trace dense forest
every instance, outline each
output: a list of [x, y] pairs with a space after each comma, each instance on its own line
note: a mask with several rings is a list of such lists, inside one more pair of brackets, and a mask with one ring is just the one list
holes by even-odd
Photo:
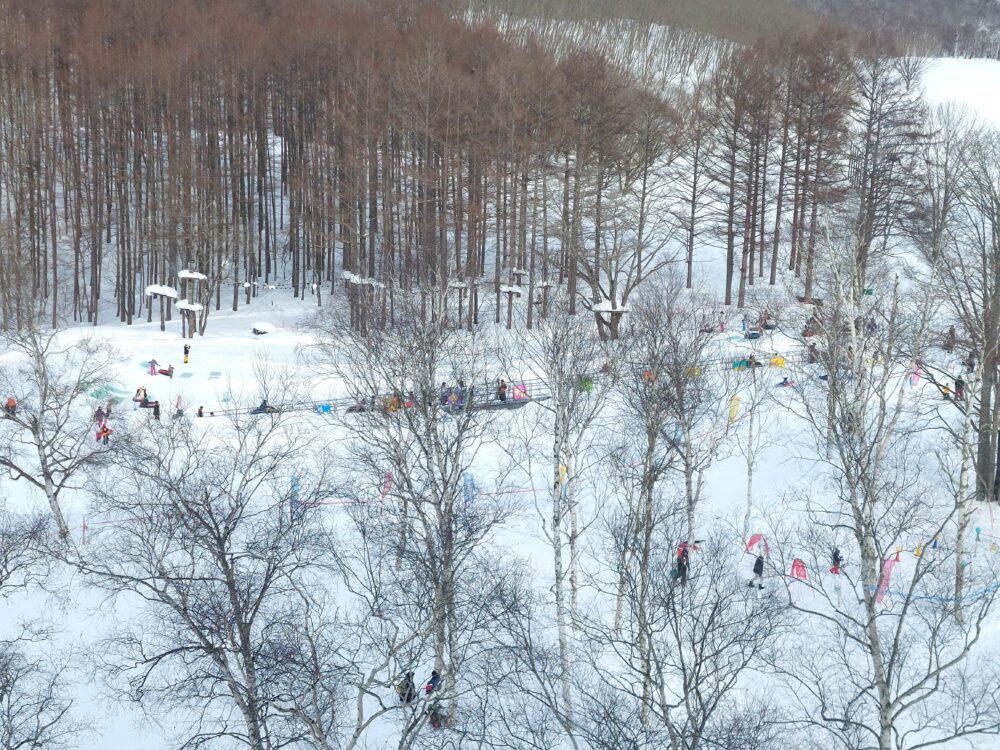
[[522, 295], [544, 314], [550, 285], [566, 282], [572, 302], [595, 310], [606, 334], [615, 336], [621, 310], [641, 281], [665, 262], [686, 262], [690, 279], [702, 248], [723, 247], [727, 258], [725, 304], [744, 305], [748, 286], [777, 282], [780, 269], [795, 272], [806, 300], [813, 294], [815, 242], [828, 209], [852, 214], [863, 257], [892, 234], [911, 194], [905, 179], [921, 138], [917, 61], [901, 58], [879, 37], [857, 40], [829, 26], [740, 47], [627, 21], [566, 34], [558, 24], [489, 16], [457, 17], [432, 4], [394, 10], [337, 6], [320, 0], [132, 3], [108, 0], [35, 4], [7, 1], [0, 32], [4, 89], [0, 96], [2, 246], [7, 277], [0, 321], [8, 326], [33, 309], [52, 318], [97, 322], [101, 299], [112, 299], [120, 321], [153, 316], [150, 285], [171, 287], [182, 269], [206, 275], [205, 282], [186, 285], [192, 330], [203, 330], [209, 308], [251, 302], [260, 284], [287, 283], [296, 297], [347, 294], [357, 326], [391, 322], [398, 293], [446, 299], [457, 324], [472, 327], [487, 299], [497, 320]]
[[1000, 57], [1000, 4], [992, 0], [872, 0], [799, 0], [802, 5], [839, 21], [861, 29], [875, 29], [892, 34], [927, 52], [966, 57]]

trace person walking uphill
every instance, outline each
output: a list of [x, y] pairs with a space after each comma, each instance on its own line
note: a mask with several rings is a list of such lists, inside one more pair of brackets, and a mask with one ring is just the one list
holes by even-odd
[[183, 348], [183, 363], [188, 365], [189, 359], [190, 345], [185, 344]]
[[753, 577], [748, 584], [749, 587], [753, 587], [756, 582], [757, 588], [763, 590], [764, 556], [762, 555], [758, 555], [753, 566]]

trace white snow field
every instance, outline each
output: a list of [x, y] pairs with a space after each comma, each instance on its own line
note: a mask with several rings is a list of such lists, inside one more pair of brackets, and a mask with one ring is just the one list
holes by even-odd
[[[256, 369], [266, 363], [277, 381], [319, 403], [346, 395], [342, 383], [317, 376], [300, 356], [300, 347], [312, 338], [303, 321], [316, 310], [311, 300], [292, 300], [286, 290], [262, 289], [260, 296], [238, 313], [212, 312], [205, 335], [183, 340], [178, 317], [160, 331], [158, 321], [126, 327], [113, 320], [95, 328], [80, 326], [66, 332], [65, 337], [100, 336], [111, 341], [122, 359], [117, 368], [117, 387], [125, 397], [113, 419], [117, 439], [151, 416], [148, 410], [134, 410], [130, 397], [140, 386], [163, 405], [163, 421], [172, 420], [175, 409], [181, 409], [191, 430], [216, 430], [224, 420], [210, 417], [211, 412], [252, 409], [261, 400]], [[97, 678], [95, 646], [119, 621], [133, 617], [141, 603], [127, 598], [104, 599], [79, 577], [61, 575], [52, 593], [37, 592], [5, 605], [2, 629], [11, 630], [19, 620], [46, 619], [58, 629], [51, 647], [81, 652], [71, 679], [75, 698], [74, 715], [90, 729], [73, 743], [79, 750], [165, 750], [172, 748], [185, 716], [162, 714], [157, 726], [144, 720], [134, 707], [110, 701]], [[811, 438], [789, 390], [772, 388], [756, 428], [763, 437], [754, 462], [749, 532], [762, 534], [778, 520], [795, 517], [795, 496], [827, 493], [829, 480], [823, 463], [805, 447]], [[516, 513], [490, 540], [495, 547], [528, 561], [537, 590], [546, 596], [552, 585], [552, 554], [543, 520], [552, 471], [542, 457], [515, 481]], [[1000, 61], [933, 60], [923, 80], [928, 103], [953, 103], [967, 106], [984, 121], [1000, 128]], [[732, 446], [717, 461], [707, 479], [698, 525], [707, 533], [723, 528], [739, 536], [748, 501], [746, 457]], [[740, 315], [735, 313], [715, 338], [719, 356], [730, 361], [754, 354], [766, 366], [743, 374], [745, 396], [752, 378], [758, 378], [766, 391], [788, 373], [774, 358], [800, 353], [792, 339], [775, 332], [748, 344], [739, 333]], [[972, 566], [998, 567], [1000, 556], [994, 545], [1000, 534], [992, 507], [975, 507], [972, 526], [982, 533], [969, 554]], [[594, 521], [603, 509], [607, 470], [589, 462], [580, 469], [582, 516]], [[92, 514], [83, 491], [64, 497], [64, 508], [75, 543], [84, 544], [84, 531], [115, 522]], [[22, 483], [0, 478], [0, 496], [12, 510], [45, 511], [43, 494]], [[320, 431], [330, 450], [317, 460], [333, 460], [345, 435], [334, 418], [302, 413], [303, 429]], [[944, 407], [938, 391], [923, 379], [904, 386], [904, 398], [935, 415]], [[1000, 612], [994, 612], [971, 659], [988, 659], [1000, 642]], [[914, 552], [927, 541], [917, 537], [901, 540], [901, 559], [892, 576], [903, 580], [914, 568]], [[396, 747], [395, 718], [379, 722], [365, 747]], [[775, 545], [770, 554], [782, 574], [789, 575], [791, 561], [808, 555], [803, 547]], [[530, 431], [537, 404], [515, 413], [497, 413], [495, 420], [511, 420], [511, 434]], [[486, 449], [477, 458], [476, 475], [488, 478], [502, 457]], [[971, 738], [950, 743], [949, 748], [1000, 748], [1000, 739]], [[740, 545], [732, 545], [731, 557], [748, 578], [753, 557]], [[155, 359], [161, 368], [175, 366], [173, 378], [150, 373], [148, 361]], [[834, 583], [824, 568], [809, 561], [807, 575]], [[753, 685], [740, 685], [748, 694], [768, 688], [768, 677], [756, 677]], [[960, 369], [958, 356], [942, 357], [938, 364], [949, 373]], [[793, 634], [803, 650], [810, 646], [808, 632]], [[335, 526], [343, 509], [330, 505], [330, 525]], [[176, 297], [176, 289], [151, 287], [152, 293]], [[810, 597], [809, 592], [791, 583], [793, 596]], [[191, 345], [189, 364], [182, 364], [184, 344]], [[417, 679], [430, 672], [430, 661], [421, 664]], [[271, 403], [281, 404], [281, 392], [268, 394]], [[613, 414], [603, 429], [616, 430]], [[895, 586], [889, 582], [887, 595], [891, 603]], [[10, 355], [0, 350], [0, 368]], [[203, 407], [205, 419], [193, 417]], [[693, 568], [701, 564], [695, 552]]]
[[967, 108], [984, 125], [1000, 128], [1000, 60], [943, 58], [929, 60], [923, 79], [926, 100], [933, 105], [949, 104]]
[[[98, 335], [111, 339], [123, 358], [117, 372], [120, 391], [130, 394], [141, 385], [165, 405], [163, 420], [169, 420], [177, 402], [184, 410], [193, 430], [215, 430], [223, 419], [191, 417], [200, 405], [206, 413], [235, 408], [247, 411], [259, 402], [253, 363], [266, 359], [273, 372], [285, 366], [287, 382], [298, 381], [315, 401], [342, 395], [337, 383], [316, 379], [298, 358], [297, 347], [311, 338], [299, 325], [314, 310], [310, 303], [285, 299], [270, 306], [271, 315], [264, 321], [259, 307], [236, 313], [214, 313], [204, 337], [181, 339], [179, 319], [168, 323], [164, 333], [157, 323], [72, 329], [66, 336]], [[801, 447], [809, 439], [785, 389], [773, 388], [773, 397], [756, 425], [764, 439], [756, 460], [750, 533], [762, 533], [775, 517], [795, 512], [789, 500], [798, 493], [827, 493], [824, 468]], [[147, 725], [131, 707], [110, 702], [86, 666], [99, 655], [88, 653], [76, 675], [76, 712], [93, 730], [79, 739], [80, 750], [165, 750], [174, 746], [174, 725]], [[129, 617], [138, 603], [127, 598], [103, 601], [79, 579], [63, 578], [59, 596], [34, 595], [18, 606], [17, 617], [30, 618], [42, 613], [60, 629], [54, 644], [60, 648], [75, 647], [83, 653], [121, 619]], [[534, 476], [523, 476], [512, 491], [517, 493], [518, 512], [496, 534], [492, 543], [530, 562], [542, 591], [551, 579], [551, 554], [542, 524], [549, 470], [541, 459]], [[737, 531], [747, 507], [747, 463], [741, 452], [731, 448], [709, 474], [699, 526], [707, 532], [720, 528]], [[739, 333], [740, 315], [734, 315], [716, 338], [720, 354], [738, 358], [753, 353], [766, 365], [757, 374], [742, 373], [747, 384], [753, 376], [768, 389], [788, 372], [770, 361], [775, 353], [795, 351], [795, 344], [778, 332], [748, 344]], [[75, 542], [83, 543], [85, 521], [92, 533], [115, 521], [90, 515], [83, 493], [69, 497], [65, 508]], [[583, 468], [581, 497], [586, 518], [596, 517], [601, 507], [602, 468], [598, 465]], [[982, 530], [983, 542], [973, 550], [974, 565], [1000, 555], [988, 551], [991, 540], [1000, 538], [991, 509], [977, 508], [974, 525]], [[0, 487], [11, 506], [44, 511], [44, 497], [20, 484], [0, 481]], [[116, 431], [123, 434], [150, 417], [148, 410], [134, 410], [126, 399], [113, 419]], [[329, 436], [330, 459], [337, 455], [338, 421], [302, 414], [303, 423]], [[803, 548], [771, 546], [770, 557], [786, 575], [791, 559], [807, 556]], [[907, 390], [907, 398], [925, 399], [930, 408], [938, 408], [938, 392], [924, 381]], [[539, 407], [532, 405], [517, 414], [498, 413], [497, 420], [521, 420], [517, 430], [529, 429]], [[920, 538], [905, 540], [906, 550], [894, 576], [904, 576], [912, 568], [913, 550], [922, 543]], [[748, 575], [752, 557], [734, 544], [731, 557]], [[149, 375], [147, 362], [154, 358], [162, 368], [174, 364], [175, 376]], [[482, 452], [477, 469], [485, 478], [497, 456]], [[395, 725], [388, 720], [373, 734], [391, 741]], [[189, 365], [181, 364], [184, 343], [192, 345]], [[953, 747], [993, 747], [990, 741], [957, 744]], [[266, 323], [272, 332], [254, 336], [251, 328]], [[343, 511], [335, 505], [328, 509], [331, 525]], [[825, 576], [809, 562], [808, 576]], [[272, 403], [280, 403], [281, 395], [272, 394]], [[86, 543], [100, 544], [100, 534]], [[701, 564], [695, 552], [692, 566]], [[15, 617], [8, 610], [8, 625]]]

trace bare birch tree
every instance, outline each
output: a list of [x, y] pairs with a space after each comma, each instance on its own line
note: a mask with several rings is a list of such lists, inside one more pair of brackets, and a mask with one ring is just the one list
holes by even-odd
[[92, 394], [111, 385], [116, 357], [110, 346], [102, 340], [84, 337], [74, 341], [69, 334], [29, 327], [21, 331], [4, 333], [2, 340], [12, 355], [0, 369], [0, 390], [17, 400], [16, 412], [0, 422], [0, 465], [14, 481], [23, 480], [44, 493], [60, 536], [67, 538], [69, 531], [60, 502], [64, 490], [81, 486], [88, 469], [101, 465], [107, 457], [108, 448], [95, 440], [89, 417]]

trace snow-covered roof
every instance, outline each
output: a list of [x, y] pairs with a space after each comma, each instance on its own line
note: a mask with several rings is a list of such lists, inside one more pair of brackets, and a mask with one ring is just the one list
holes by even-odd
[[614, 302], [608, 299], [606, 299], [593, 305], [591, 309], [597, 313], [604, 313], [609, 312], [624, 313], [629, 311], [628, 306], [615, 307]]
[[178, 295], [177, 291], [172, 287], [158, 284], [155, 284], [147, 286], [146, 291], [147, 296], [157, 295], [174, 299], [176, 299]]
[[349, 283], [359, 285], [368, 285], [377, 288], [384, 288], [384, 284], [372, 278], [362, 277], [348, 271], [344, 271], [341, 275], [342, 278]]
[[206, 275], [199, 272], [191, 271], [186, 269], [178, 272], [178, 278], [183, 279], [191, 279], [196, 280], [207, 281], [208, 277]]
[[177, 308], [181, 310], [185, 310], [193, 312], [200, 312], [204, 309], [202, 304], [197, 303], [193, 303], [185, 301], [179, 301], [176, 305]]

